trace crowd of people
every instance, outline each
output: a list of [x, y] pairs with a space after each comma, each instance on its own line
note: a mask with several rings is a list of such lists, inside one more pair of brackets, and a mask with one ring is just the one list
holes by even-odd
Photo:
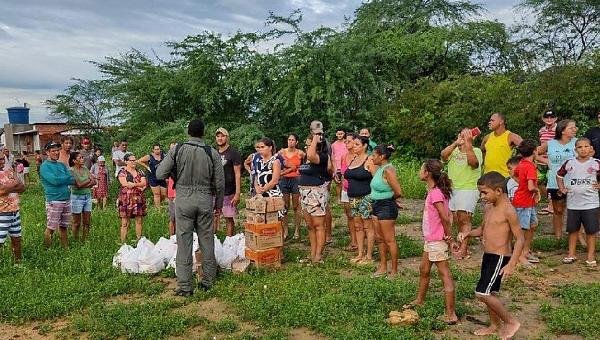
[[[367, 127], [356, 133], [338, 128], [333, 141], [327, 141], [323, 124], [318, 121], [311, 122], [303, 149], [298, 134], [289, 133], [286, 147], [278, 150], [273, 139], [264, 136], [255, 143], [255, 151], [243, 161], [240, 153], [231, 145], [229, 132], [221, 127], [212, 135], [216, 148], [210, 147], [204, 137], [204, 123], [197, 119], [189, 122], [187, 143], [171, 144], [166, 154], [158, 143], [153, 145], [150, 153], [138, 158], [128, 150], [128, 141], [115, 142], [111, 153], [114, 175], [120, 186], [117, 200], [121, 242], [127, 242], [130, 221], [134, 219], [136, 238], [141, 238], [147, 208], [144, 191], [149, 185], [156, 209], [168, 201], [169, 233], [177, 235], [177, 295], [190, 296], [194, 289], [191, 272], [193, 232], [197, 233], [202, 256], [203, 276], [200, 288], [210, 289], [216, 277], [213, 237], [224, 219], [227, 235], [234, 235], [237, 209], [242, 197], [242, 164], [250, 175], [250, 196], [283, 197], [286, 207], [277, 214], [283, 223], [283, 239], [291, 238], [290, 221], [294, 224], [293, 239], [299, 239], [302, 221], [307, 224], [310, 253], [302, 262], [323, 263], [325, 245], [331, 242], [332, 229], [331, 198], [342, 206], [351, 240], [346, 250], [357, 252], [350, 262], [359, 265], [372, 263], [375, 244], [379, 251], [379, 263], [373, 277], [395, 277], [398, 272], [398, 248], [395, 237], [395, 224], [402, 195], [401, 182], [390, 160], [395, 150], [393, 145], [374, 143]], [[502, 338], [512, 337], [520, 325], [496, 296], [502, 279], [512, 275], [517, 265], [532, 267], [540, 260], [531, 249], [539, 214], [552, 214], [552, 229], [556, 238], [561, 238], [566, 206], [568, 249], [563, 264], [575, 263], [578, 238], [587, 246], [586, 266], [595, 267], [595, 237], [599, 230], [600, 188], [600, 161], [593, 156], [600, 147], [600, 128], [591, 129], [578, 139], [576, 122], [568, 119], [558, 121], [553, 111], [543, 113], [539, 140], [524, 140], [517, 134], [508, 130], [506, 116], [501, 113], [492, 113], [488, 125], [491, 132], [483, 137], [479, 148], [473, 145], [481, 130], [466, 128], [458, 132], [456, 140], [441, 151], [440, 160], [430, 159], [423, 163], [418, 176], [428, 187], [423, 210], [422, 230], [424, 243], [417, 298], [404, 307], [410, 308], [424, 303], [429, 284], [431, 267], [435, 264], [444, 287], [446, 307], [445, 320], [450, 325], [458, 321], [455, 311], [455, 288], [449, 263], [451, 257], [460, 260], [470, 256], [468, 244], [470, 237], [483, 237], [484, 250], [480, 277], [475, 295], [488, 306], [491, 325], [476, 332], [479, 336], [497, 333]], [[53, 232], [58, 230], [62, 246], [67, 247], [67, 230], [70, 225], [74, 239], [87, 239], [90, 232], [92, 203], [106, 208], [111, 175], [101, 150], [93, 149], [88, 138], [81, 139], [79, 149], [73, 150], [73, 139], [66, 135], [59, 143], [52, 141], [45, 146], [47, 160], [35, 156], [46, 198], [47, 224], [44, 245], [51, 246]], [[20, 226], [18, 194], [25, 190], [26, 177], [17, 176], [29, 172], [29, 163], [17, 163], [6, 147], [0, 165], [0, 244], [10, 235], [15, 259], [20, 260]], [[484, 212], [481, 227], [473, 229], [473, 215], [478, 207]], [[548, 198], [548, 206], [538, 212], [536, 208], [542, 196]]]

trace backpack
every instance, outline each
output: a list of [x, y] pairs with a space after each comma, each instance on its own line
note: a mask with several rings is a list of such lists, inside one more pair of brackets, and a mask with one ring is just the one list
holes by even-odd
[[[212, 153], [211, 151], [211, 147], [207, 145], [198, 145], [193, 143], [185, 142], [186, 143], [181, 143], [177, 144], [175, 150], [174, 154], [173, 159], [174, 164], [171, 171], [171, 177], [173, 180], [172, 185], [172, 189], [175, 190], [175, 186], [178, 179], [177, 176], [177, 156], [180, 149], [182, 145], [190, 145], [196, 147], [201, 147], [206, 153], [210, 161], [211, 169], [213, 165]], [[213, 175], [215, 174], [211, 174], [211, 176]]]

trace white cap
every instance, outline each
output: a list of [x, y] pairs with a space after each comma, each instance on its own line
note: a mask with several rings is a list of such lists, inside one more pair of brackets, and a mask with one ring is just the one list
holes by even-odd
[[103, 156], [99, 156], [97, 160], [99, 161], [97, 162], [104, 161], [105, 161], [105, 157]]

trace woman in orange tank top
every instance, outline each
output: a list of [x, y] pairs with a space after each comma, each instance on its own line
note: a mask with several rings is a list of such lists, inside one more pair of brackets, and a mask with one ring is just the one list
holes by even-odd
[[280, 150], [279, 153], [284, 159], [284, 167], [281, 171], [279, 186], [283, 194], [286, 210], [287, 211], [283, 219], [283, 235], [284, 239], [287, 238], [288, 232], [288, 214], [290, 210], [290, 204], [293, 208], [294, 214], [295, 230], [293, 238], [295, 239], [299, 239], [300, 223], [301, 223], [302, 215], [300, 209], [300, 198], [298, 184], [299, 168], [305, 155], [303, 151], [296, 148], [299, 137], [293, 133], [288, 136], [287, 143], [288, 147]]

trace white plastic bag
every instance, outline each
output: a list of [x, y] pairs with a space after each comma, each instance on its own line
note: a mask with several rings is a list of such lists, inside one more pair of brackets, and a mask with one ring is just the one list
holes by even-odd
[[165, 265], [163, 257], [161, 253], [156, 250], [154, 244], [148, 240], [142, 237], [138, 243], [137, 252], [138, 250], [139, 268], [139, 273], [156, 273], [164, 269]]
[[155, 246], [155, 251], [159, 253], [162, 257], [165, 264], [168, 264], [170, 260], [175, 254], [178, 246], [169, 239], [166, 239], [162, 237], [161, 237]]
[[112, 265], [116, 268], [120, 268], [122, 261], [124, 255], [132, 251], [133, 249], [132, 247], [126, 244], [123, 244], [119, 249], [116, 254], [113, 258]]
[[245, 241], [245, 235], [243, 234], [239, 234], [241, 235], [239, 243], [236, 251], [238, 259], [240, 259], [244, 260], [245, 258], [245, 248], [246, 250]]
[[139, 273], [139, 260], [138, 253], [139, 253], [138, 249], [132, 249], [132, 250], [122, 255], [121, 264], [121, 271], [124, 273], [130, 273], [134, 274]]
[[237, 256], [236, 252], [228, 247], [226, 249], [225, 246], [222, 250], [220, 258], [216, 258], [218, 263], [221, 268], [231, 270], [231, 265], [233, 261], [237, 258]]

